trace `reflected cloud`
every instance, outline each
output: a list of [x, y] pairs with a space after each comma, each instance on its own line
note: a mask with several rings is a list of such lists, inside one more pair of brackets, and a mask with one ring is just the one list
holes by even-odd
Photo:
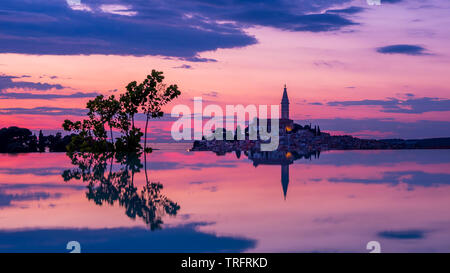
[[331, 182], [356, 183], [371, 184], [386, 184], [397, 185], [401, 183], [404, 183], [412, 187], [413, 186], [432, 187], [444, 185], [450, 185], [450, 174], [440, 173], [428, 173], [421, 171], [400, 171], [396, 172], [384, 172], [381, 178], [353, 178], [349, 177], [337, 178], [329, 178], [328, 181]]
[[16, 175], [33, 174], [31, 175], [42, 176], [48, 176], [57, 175], [61, 173], [64, 169], [63, 167], [48, 167], [44, 168], [0, 168], [0, 174]]
[[[13, 193], [21, 194], [15, 199], [42, 198], [47, 196], [25, 196], [27, 192], [51, 193], [64, 192], [63, 199], [55, 201], [47, 199], [39, 201], [9, 201], [15, 207], [0, 215], [4, 227], [0, 232], [0, 252], [68, 252], [65, 248], [67, 241], [76, 240], [82, 244], [82, 252], [198, 252], [284, 251], [289, 252], [366, 252], [364, 242], [377, 239], [386, 241], [385, 250], [398, 252], [419, 251], [447, 251], [448, 221], [446, 210], [449, 175], [434, 172], [444, 172], [448, 161], [442, 150], [324, 152], [317, 158], [285, 151], [277, 153], [242, 153], [238, 160], [234, 151], [218, 157], [211, 153], [193, 152], [188, 156], [182, 151], [159, 149], [147, 157], [148, 161], [140, 161], [133, 157], [110, 157], [104, 154], [97, 157], [68, 157], [52, 154], [54, 159], [41, 160], [45, 155], [32, 154], [27, 160], [19, 162], [38, 162], [29, 167], [66, 166], [63, 158], [72, 160], [73, 164], [64, 177], [71, 182], [59, 183], [61, 190], [52, 188], [51, 182], [32, 181], [35, 185], [9, 183], [0, 185], [1, 201], [6, 204]], [[161, 177], [162, 183], [144, 179], [145, 164], [151, 165], [161, 160], [170, 160], [190, 163], [236, 164], [235, 168], [205, 169], [199, 172], [182, 169], [167, 169], [147, 173], [152, 177]], [[168, 200], [180, 205], [184, 210], [171, 211], [159, 205]], [[331, 175], [341, 179], [333, 183], [326, 182]], [[409, 185], [416, 188], [414, 193], [404, 190]], [[52, 215], [43, 216], [42, 209], [51, 211]], [[60, 219], [67, 219], [66, 226], [60, 226]], [[348, 177], [354, 184], [342, 184]], [[61, 187], [77, 187], [78, 192]], [[373, 157], [378, 165], [370, 164]], [[285, 191], [288, 199], [283, 201]], [[401, 187], [390, 187], [404, 183]], [[259, 223], [256, 228], [252, 223]]]
[[[53, 184], [49, 183], [29, 184], [25, 183], [2, 183], [0, 186], [0, 209], [7, 207], [16, 207], [27, 208], [21, 203], [16, 205], [17, 202], [36, 201], [51, 199], [58, 199], [62, 197], [63, 193], [51, 193], [38, 190], [47, 189], [55, 189], [70, 188], [76, 190], [82, 190], [86, 188], [85, 186], [81, 185], [73, 185], [57, 183]], [[21, 191], [21, 193], [8, 193], [11, 191]], [[53, 205], [49, 205], [52, 207]]]
[[12, 203], [14, 202], [35, 201], [50, 199], [57, 199], [61, 197], [63, 195], [60, 193], [52, 194], [45, 192], [22, 193], [20, 194], [10, 194], [3, 192], [0, 188], [0, 209], [4, 208], [5, 207], [9, 207], [16, 206]]
[[238, 166], [237, 162], [233, 163], [222, 162], [208, 163], [191, 163], [183, 162], [163, 161], [159, 161], [157, 162], [153, 162], [149, 165], [149, 169], [159, 170], [180, 169], [184, 169], [199, 170], [207, 168], [234, 168]]
[[[330, 165], [339, 167], [342, 166], [354, 166], [358, 165], [365, 166], [379, 166], [397, 164], [407, 162], [415, 162], [419, 164], [441, 164], [450, 163], [450, 153], [443, 152], [438, 150], [433, 151], [427, 150], [402, 150], [390, 151], [384, 150], [386, 151], [365, 151], [325, 152], [321, 153], [320, 160], [314, 162], [314, 164], [323, 165]], [[346, 156], [343, 156], [344, 152]]]
[[227, 236], [218, 236], [214, 234], [197, 231], [198, 227], [207, 225], [207, 223], [193, 223], [175, 227], [168, 227], [162, 230], [155, 232], [150, 232], [143, 228], [121, 228], [99, 229], [76, 229], [72, 228], [62, 229], [43, 229], [21, 230], [0, 230], [0, 252], [7, 252], [11, 253], [24, 252], [67, 252], [66, 247], [67, 242], [74, 240], [80, 242], [82, 253], [92, 253], [99, 252], [103, 253], [118, 252], [124, 253], [129, 252], [139, 252], [144, 253], [157, 252], [168, 253], [173, 252], [178, 253], [205, 252], [242, 252], [254, 247], [256, 243], [254, 240], [244, 238]]
[[218, 188], [217, 186], [212, 186], [210, 187], [205, 187], [201, 189], [214, 193], [215, 192], [217, 192]]
[[387, 239], [396, 239], [400, 240], [415, 239], [423, 239], [428, 231], [424, 230], [418, 230], [420, 229], [415, 230], [411, 229], [412, 230], [407, 230], [387, 231], [382, 231], [377, 234], [380, 237]]
[[314, 224], [315, 223], [324, 224], [338, 224], [343, 222], [343, 219], [339, 219], [333, 216], [329, 216], [327, 217], [322, 217], [313, 219]]

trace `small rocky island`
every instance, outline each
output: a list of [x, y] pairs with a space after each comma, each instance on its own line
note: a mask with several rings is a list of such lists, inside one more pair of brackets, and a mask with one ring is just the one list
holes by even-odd
[[[335, 136], [325, 132], [321, 132], [317, 127], [313, 128], [309, 125], [303, 126], [294, 123], [293, 129], [280, 136], [280, 143], [277, 151], [299, 151], [305, 154], [313, 153], [317, 151], [334, 150], [359, 150], [414, 149], [450, 149], [450, 138], [441, 138], [419, 139], [408, 140], [400, 139], [380, 139], [382, 140], [356, 138], [349, 135]], [[194, 141], [191, 151], [212, 151], [218, 154], [223, 154], [234, 151], [243, 151], [260, 150], [261, 140], [249, 140], [246, 134], [246, 140], [208, 140]]]
[[[298, 124], [289, 118], [289, 101], [286, 88], [285, 86], [281, 102], [281, 117], [279, 120], [279, 145], [276, 151], [282, 152], [293, 151], [297, 154], [307, 156], [321, 151], [330, 150], [370, 150], [403, 149], [450, 149], [450, 138], [437, 138], [408, 140], [400, 139], [383, 139], [379, 140], [371, 139], [363, 139], [347, 135], [333, 135], [321, 131], [319, 126], [305, 125]], [[222, 140], [215, 139], [211, 140], [204, 139], [194, 141], [191, 151], [212, 151], [219, 155], [234, 151], [255, 152], [259, 152], [262, 141], [258, 138], [254, 140], [249, 139], [249, 127], [245, 127], [245, 140], [237, 140], [238, 129], [234, 133], [219, 127], [213, 134], [218, 135], [223, 134]], [[270, 120], [267, 120], [267, 130], [270, 131]], [[256, 128], [259, 128], [259, 120], [256, 121]], [[235, 137], [228, 137], [231, 135]]]

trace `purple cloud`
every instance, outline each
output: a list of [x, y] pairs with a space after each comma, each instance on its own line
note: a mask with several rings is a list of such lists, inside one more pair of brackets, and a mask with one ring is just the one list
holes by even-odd
[[83, 116], [88, 112], [84, 109], [76, 108], [70, 108], [48, 107], [36, 107], [34, 108], [0, 108], [0, 115], [37, 115], [60, 116], [71, 115], [78, 116]]
[[169, 56], [192, 62], [213, 62], [217, 60], [198, 57], [200, 52], [215, 50], [221, 48], [229, 48], [244, 47], [258, 42], [254, 37], [245, 32], [245, 28], [252, 26], [267, 26], [286, 30], [316, 32], [340, 30], [344, 27], [358, 25], [347, 16], [363, 11], [361, 8], [353, 7], [332, 10], [332, 6], [347, 4], [349, 0], [336, 0], [313, 2], [304, 0], [294, 3], [281, 0], [260, 1], [228, 0], [215, 1], [195, 0], [180, 1], [142, 0], [82, 0], [80, 5], [70, 5], [61, 0], [2, 0], [0, 52], [10, 53], [66, 55], [94, 54], [134, 55], [139, 56], [148, 55]]
[[27, 75], [19, 76], [0, 75], [0, 91], [7, 89], [14, 88], [30, 89], [39, 90], [60, 89], [61, 89], [65, 88], [61, 85], [59, 84], [53, 84], [45, 83], [37, 82], [39, 83], [24, 81], [22, 80], [18, 81], [14, 81], [14, 79], [29, 78], [27, 77], [31, 77]]
[[421, 46], [416, 45], [398, 44], [396, 45], [392, 45], [380, 47], [376, 49], [377, 52], [385, 54], [397, 54], [410, 55], [417, 56], [430, 55], [430, 53], [427, 53], [425, 48]]
[[70, 94], [36, 94], [32, 93], [14, 92], [4, 92], [0, 91], [0, 99], [39, 99], [50, 100], [54, 99], [73, 98], [90, 98], [95, 97], [100, 94], [96, 93], [92, 92], [93, 93], [88, 93], [78, 92]]
[[367, 136], [369, 138], [380, 138], [369, 134], [372, 132], [378, 132], [387, 135], [391, 138], [405, 138], [409, 139], [414, 138], [431, 138], [448, 137], [450, 134], [450, 121], [419, 120], [414, 122], [408, 122], [398, 121], [393, 119], [377, 118], [351, 119], [352, 118], [331, 118], [329, 119], [314, 119], [302, 120], [296, 121], [300, 124], [308, 124], [310, 123], [319, 125], [322, 131], [341, 131], [351, 135], [364, 131], [368, 131]]
[[193, 67], [191, 65], [183, 64], [182, 65], [174, 67], [174, 68], [185, 69], [190, 69]]
[[381, 112], [392, 113], [419, 114], [429, 112], [440, 111], [450, 111], [450, 99], [425, 97], [421, 98], [416, 98], [413, 94], [409, 93], [406, 100], [402, 100], [395, 98], [389, 98], [385, 100], [367, 100], [345, 101], [334, 101], [326, 103], [329, 106], [381, 106]]

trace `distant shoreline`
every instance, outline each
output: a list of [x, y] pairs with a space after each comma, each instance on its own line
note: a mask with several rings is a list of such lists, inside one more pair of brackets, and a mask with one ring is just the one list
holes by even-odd
[[[297, 149], [320, 150], [324, 151], [331, 150], [409, 150], [418, 149], [439, 150], [450, 149], [450, 137], [415, 139], [361, 139], [346, 135], [332, 136], [325, 132], [318, 134], [314, 134], [305, 129], [301, 129], [303, 134], [300, 139], [304, 144], [297, 146], [286, 146], [280, 145], [280, 150], [293, 150]], [[71, 135], [63, 136], [60, 134], [44, 136], [41, 132], [38, 137], [32, 133], [29, 129], [16, 127], [12, 127], [0, 129], [0, 153], [14, 154], [29, 153], [67, 152], [65, 147], [70, 141]], [[194, 141], [168, 142], [152, 142], [147, 144], [155, 150], [175, 150], [198, 151], [235, 150], [245, 150], [242, 146], [252, 149], [257, 149], [257, 141], [247, 140], [242, 141], [238, 140], [215, 140], [211, 141], [201, 140]]]
[[[415, 151], [426, 151], [449, 150], [450, 148], [411, 148], [409, 149], [336, 149], [322, 150], [321, 153], [324, 153], [336, 151], [346, 151], [350, 152], [357, 151]], [[65, 154], [68, 152], [21, 152], [17, 153], [5, 152], [0, 152], [0, 154], [11, 155], [32, 154]], [[187, 150], [181, 149], [161, 149], [155, 148], [152, 150], [157, 151], [185, 151]], [[208, 150], [190, 150], [187, 152], [212, 152], [214, 151]], [[165, 144], [172, 144], [170, 143], [162, 143]]]

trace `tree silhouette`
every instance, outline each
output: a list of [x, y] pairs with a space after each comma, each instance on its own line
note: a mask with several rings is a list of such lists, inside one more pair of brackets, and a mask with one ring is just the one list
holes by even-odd
[[42, 132], [42, 130], [39, 131], [38, 144], [39, 152], [45, 152], [45, 148], [46, 144], [45, 138]]
[[[141, 111], [146, 115], [145, 134], [144, 151], [146, 147], [148, 123], [150, 118], [158, 118], [163, 116], [162, 107], [181, 94], [177, 85], [171, 85], [167, 87], [163, 82], [164, 77], [162, 72], [152, 70], [151, 75], [147, 75], [143, 82], [138, 84], [136, 81], [130, 82], [126, 87], [126, 92], [120, 95], [118, 100], [112, 95], [106, 99], [102, 94], [87, 103], [86, 108], [89, 110], [87, 114], [89, 119], [73, 122], [69, 120], [65, 120], [62, 126], [64, 130], [77, 133], [79, 135], [71, 139], [73, 140], [67, 147], [69, 152], [79, 151], [82, 152], [99, 152], [112, 151], [136, 153], [141, 150], [140, 140], [143, 135], [140, 128], [135, 127], [135, 116]], [[113, 128], [119, 129], [122, 134], [114, 144]], [[105, 123], [109, 126], [111, 138], [111, 143], [107, 142], [106, 137]]]
[[[142, 167], [140, 159], [140, 154], [87, 153], [81, 153], [77, 152], [68, 154], [76, 168], [65, 170], [62, 174], [64, 181], [79, 180], [87, 183], [87, 189], [86, 196], [88, 200], [92, 200], [96, 205], [100, 205], [106, 204], [113, 205], [117, 203], [125, 209], [125, 214], [132, 219], [141, 218], [151, 230], [161, 229], [164, 215], [175, 216], [180, 208], [180, 206], [161, 193], [163, 186], [160, 182], [151, 182], [146, 178], [145, 185], [140, 189], [135, 186], [134, 179], [135, 173], [139, 172]], [[113, 171], [113, 167], [114, 159], [119, 168], [117, 171]], [[108, 160], [109, 162], [109, 171], [108, 168]]]
[[146, 119], [144, 141], [144, 150], [146, 150], [147, 138], [148, 124], [149, 118], [159, 118], [163, 116], [164, 112], [162, 111], [162, 107], [174, 99], [178, 97], [181, 93], [178, 89], [178, 85], [171, 85], [167, 87], [163, 82], [164, 79], [163, 72], [152, 70], [152, 73], [143, 81], [144, 90], [143, 94], [147, 95], [146, 96], [141, 106], [143, 111], [146, 115]]
[[36, 152], [38, 147], [37, 138], [29, 129], [16, 127], [15, 125], [11, 127], [5, 128], [0, 129], [0, 153], [10, 153], [31, 152]]
[[120, 101], [116, 100], [114, 95], [112, 95], [107, 99], [102, 95], [98, 95], [94, 100], [90, 100], [87, 104], [86, 108], [89, 109], [88, 115], [92, 121], [96, 119], [99, 120], [104, 124], [108, 124], [109, 128], [110, 128], [111, 142], [114, 143], [112, 128], [114, 127], [115, 123], [115, 119], [120, 109]]

